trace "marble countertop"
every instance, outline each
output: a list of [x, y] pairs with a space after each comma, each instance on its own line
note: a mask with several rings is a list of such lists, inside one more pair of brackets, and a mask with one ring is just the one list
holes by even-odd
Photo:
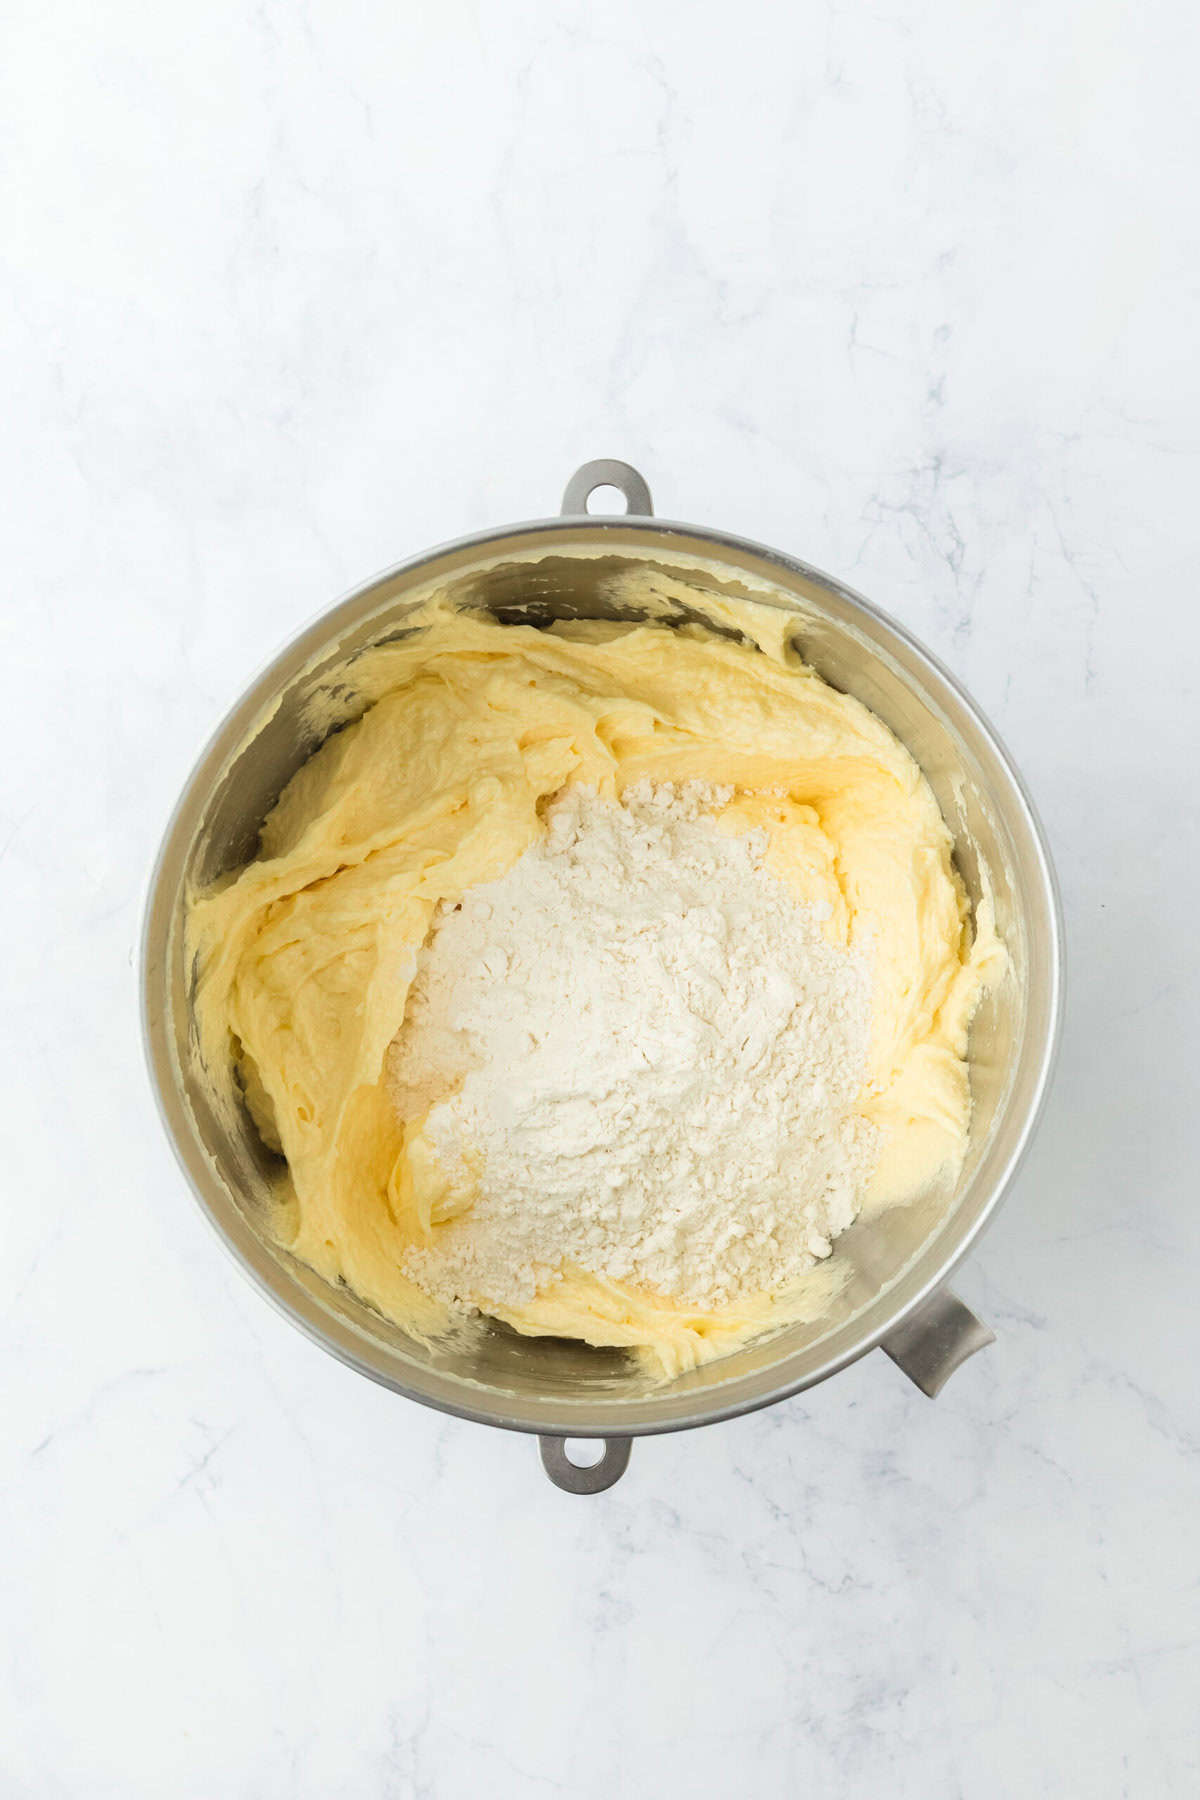
[[[1196, 790], [1200, 467], [1193, 9], [950, 4], [631, 4], [218, 0], [205, 9], [17, 1], [4, 22], [0, 477], [7, 738], [0, 820], [5, 1180], [0, 1439], [0, 1790], [7, 1800], [535, 1796], [834, 1795], [852, 1800], [1180, 1797], [1198, 1792], [1200, 1461], [1196, 1111], [1200, 986], [1190, 915], [1200, 871]], [[1071, 994], [1053, 1105], [1015, 1189], [957, 1285], [999, 1335], [931, 1405], [879, 1354], [793, 1401], [728, 1425], [638, 1444], [626, 1479], [600, 1499], [567, 1498], [544, 1481], [532, 1442], [428, 1413], [346, 1371], [272, 1313], [233, 1269], [188, 1195], [155, 1118], [140, 1058], [133, 975], [140, 903], [153, 850], [194, 753], [255, 668], [304, 620], [376, 569], [460, 532], [552, 511], [575, 464], [609, 454], [641, 466], [662, 510], [784, 547], [846, 579], [902, 619], [964, 678], [1027, 772], [1055, 849], [1068, 920]]]

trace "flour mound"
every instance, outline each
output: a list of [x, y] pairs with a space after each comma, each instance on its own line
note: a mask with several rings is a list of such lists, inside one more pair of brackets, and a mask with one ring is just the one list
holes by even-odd
[[831, 1249], [831, 1240], [851, 1222], [879, 1149], [879, 1132], [854, 1109], [864, 1078], [871, 1014], [871, 976], [865, 958], [830, 945], [813, 910], [799, 905], [763, 866], [767, 835], [723, 832], [712, 815], [732, 798], [729, 789], [639, 783], [617, 805], [580, 786], [568, 790], [549, 808], [546, 833], [502, 879], [468, 890], [458, 906], [442, 906], [421, 956], [402, 1028], [389, 1052], [388, 1077], [395, 1107], [446, 1189], [432, 1248], [411, 1251], [405, 1268], [428, 1292], [456, 1304], [521, 1306], [572, 1266], [707, 1310], [786, 1286]]

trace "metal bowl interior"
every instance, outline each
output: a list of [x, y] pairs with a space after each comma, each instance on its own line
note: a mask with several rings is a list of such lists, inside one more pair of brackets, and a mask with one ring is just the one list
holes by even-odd
[[[697, 1425], [767, 1404], [824, 1378], [870, 1349], [947, 1277], [998, 1203], [1028, 1140], [1048, 1081], [1060, 1007], [1061, 957], [1058, 908], [1049, 861], [1028, 798], [996, 737], [948, 674], [904, 632], [855, 594], [799, 562], [727, 536], [654, 520], [588, 518], [532, 524], [459, 542], [381, 576], [308, 627], [259, 677], [207, 747], [172, 818], [152, 883], [143, 951], [144, 1019], [152, 1077], [170, 1138], [205, 1211], [247, 1272], [294, 1323], [359, 1371], [435, 1407], [497, 1425], [560, 1435], [638, 1434]], [[797, 647], [831, 684], [858, 697], [887, 723], [924, 768], [955, 838], [957, 863], [974, 902], [988, 886], [1009, 956], [1008, 974], [979, 1007], [971, 1037], [973, 1113], [967, 1156], [956, 1184], [855, 1224], [835, 1246], [849, 1276], [838, 1298], [817, 1323], [792, 1326], [667, 1385], [656, 1385], [625, 1356], [555, 1339], [527, 1339], [496, 1325], [430, 1350], [341, 1287], [324, 1282], [274, 1242], [268, 1228], [271, 1164], [248, 1119], [232, 1132], [222, 1124], [194, 1044], [182, 929], [184, 892], [246, 862], [255, 853], [261, 822], [290, 776], [316, 746], [304, 723], [305, 702], [319, 689], [344, 693], [347, 716], [354, 716], [353, 656], [402, 629], [414, 605], [432, 590], [449, 589], [460, 604], [484, 607], [506, 622], [631, 615], [614, 590], [633, 568], [665, 572], [688, 585], [692, 615], [703, 620], [706, 596], [738, 597], [793, 612]], [[648, 603], [666, 624], [681, 622], [679, 606]]]

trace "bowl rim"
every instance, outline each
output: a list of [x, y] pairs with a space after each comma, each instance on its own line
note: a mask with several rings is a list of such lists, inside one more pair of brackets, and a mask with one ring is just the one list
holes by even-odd
[[[162, 1127], [198, 1206], [244, 1275], [281, 1315], [343, 1364], [402, 1395], [454, 1417], [534, 1435], [587, 1438], [655, 1435], [717, 1423], [775, 1404], [827, 1379], [865, 1356], [939, 1291], [976, 1243], [1011, 1187], [1045, 1108], [1061, 1041], [1065, 980], [1065, 937], [1060, 893], [1043, 826], [1024, 779], [999, 734], [953, 673], [899, 621], [841, 581], [797, 557], [720, 529], [650, 516], [587, 514], [536, 519], [465, 534], [404, 559], [358, 584], [311, 617], [263, 663], [202, 745], [170, 814], [146, 882], [139, 943], [138, 1007], [145, 1063]], [[736, 1387], [754, 1375], [730, 1378], [730, 1395], [665, 1418], [627, 1419], [624, 1413], [669, 1398], [673, 1384], [636, 1400], [545, 1401], [437, 1373], [432, 1392], [416, 1388], [371, 1357], [371, 1339], [317, 1304], [243, 1222], [242, 1231], [222, 1220], [206, 1186], [224, 1190], [173, 1091], [168, 958], [178, 885], [195, 820], [222, 769], [247, 741], [278, 685], [277, 672], [287, 662], [293, 677], [358, 620], [369, 618], [371, 596], [401, 578], [432, 574], [440, 560], [503, 547], [517, 555], [543, 537], [583, 541], [603, 555], [603, 539], [631, 533], [641, 538], [690, 540], [699, 556], [733, 551], [759, 564], [768, 583], [773, 569], [823, 590], [900, 642], [910, 658], [936, 679], [965, 714], [1003, 773], [1027, 834], [1049, 931], [1044, 947], [1048, 988], [1029, 1101], [1012, 1147], [984, 1199], [965, 1222], [953, 1213], [936, 1238], [951, 1240], [893, 1309], [885, 1305], [889, 1293], [905, 1288], [905, 1270], [863, 1309], [884, 1314], [850, 1343], [832, 1351], [801, 1375], [774, 1380], [764, 1391], [735, 1396]], [[495, 1400], [476, 1407], [467, 1397], [474, 1386]], [[568, 1416], [576, 1405], [594, 1415], [591, 1421]], [[802, 609], [781, 590], [780, 604]]]

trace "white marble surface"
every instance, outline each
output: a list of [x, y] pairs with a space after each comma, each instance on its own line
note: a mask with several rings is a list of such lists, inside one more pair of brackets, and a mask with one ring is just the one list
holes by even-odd
[[[1196, 1794], [1200, 1487], [1196, 1073], [1198, 462], [1195, 29], [1186, 3], [818, 5], [334, 0], [170, 6], [14, 0], [0, 28], [3, 427], [0, 444], [6, 743], [0, 835], [5, 1067], [0, 1534], [0, 1791], [7, 1800], [387, 1796], [829, 1795], [910, 1800]], [[200, 742], [258, 664], [304, 619], [381, 565], [462, 531], [553, 510], [569, 470], [598, 454], [639, 463], [661, 508], [793, 549], [891, 607], [964, 677], [1022, 761], [1053, 837], [1068, 913], [1073, 986], [1054, 1105], [1015, 1192], [959, 1284], [1000, 1335], [931, 1406], [879, 1355], [789, 1405], [723, 1427], [643, 1444], [610, 1496], [576, 1501], [548, 1487], [528, 1441], [436, 1417], [348, 1373], [272, 1314], [228, 1263], [185, 1191], [150, 1107], [135, 1024], [133, 950], [144, 878], [165, 817]]]

